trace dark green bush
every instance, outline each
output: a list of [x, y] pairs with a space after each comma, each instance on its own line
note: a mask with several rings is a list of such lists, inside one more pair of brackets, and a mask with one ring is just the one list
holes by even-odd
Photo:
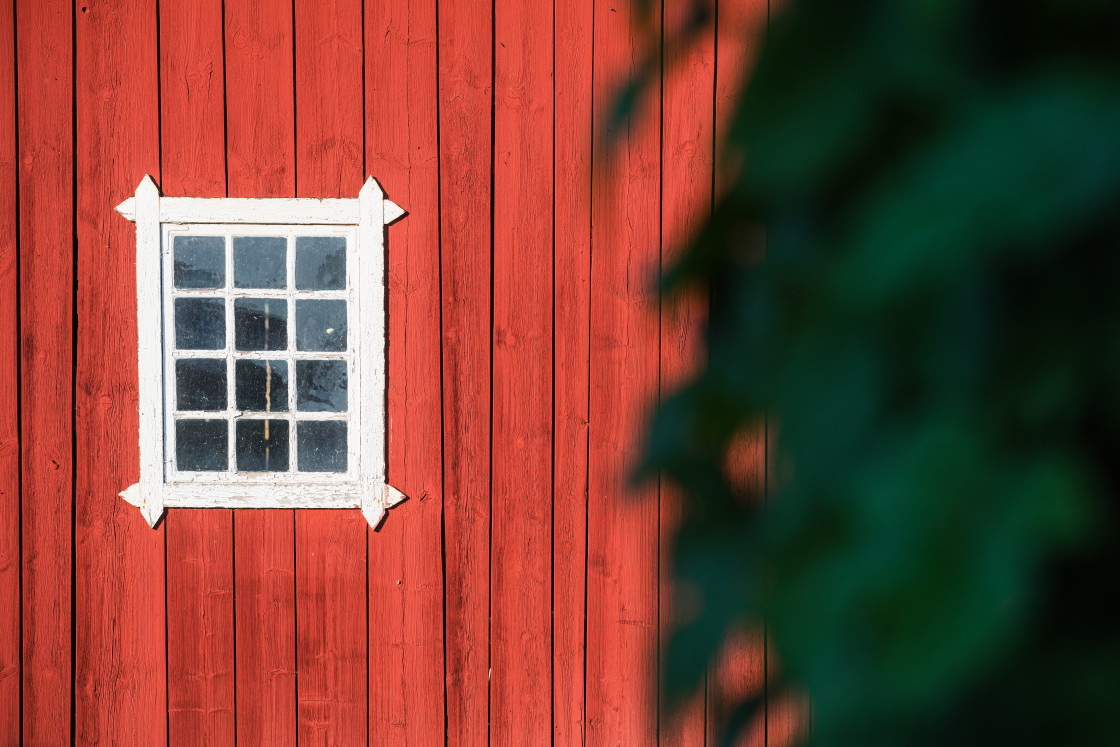
[[[664, 670], [669, 693], [680, 696], [697, 687], [724, 634], [744, 620], [765, 618], [783, 667], [776, 688], [794, 684], [812, 695], [815, 745], [1103, 745], [1120, 743], [1120, 545], [1116, 513], [1120, 478], [1120, 4], [1098, 0], [807, 0], [775, 14], [766, 46], [737, 108], [726, 152], [743, 164], [699, 235], [663, 280], [669, 292], [695, 284], [711, 293], [707, 367], [662, 406], [651, 429], [645, 473], [660, 472], [681, 485], [687, 498], [673, 572], [699, 601], [698, 616], [674, 631]], [[762, 418], [770, 424], [768, 496], [745, 495], [724, 470], [727, 448]]]

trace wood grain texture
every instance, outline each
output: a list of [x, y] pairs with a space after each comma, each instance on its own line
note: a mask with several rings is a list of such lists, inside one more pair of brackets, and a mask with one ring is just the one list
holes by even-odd
[[[298, 743], [308, 745], [351, 745], [366, 741], [368, 729], [367, 702], [368, 669], [367, 592], [367, 523], [359, 511], [304, 511], [296, 513], [296, 577], [298, 692]], [[296, 0], [294, 9], [296, 108], [296, 181], [298, 197], [349, 197], [357, 194], [364, 180], [363, 29], [361, 0]]]
[[248, 0], [224, 0], [225, 42], [225, 85], [228, 191], [229, 197], [295, 197], [295, 144], [293, 18], [291, 3], [281, 2], [265, 4]]
[[286, 510], [247, 510], [234, 512], [235, 534], [236, 732], [239, 745], [296, 745], [296, 684], [294, 540], [293, 512]]
[[[19, 744], [21, 731], [21, 652], [20, 457], [19, 346], [19, 258], [17, 241], [19, 218], [17, 198], [17, 129], [15, 116], [0, 117], [0, 744]], [[0, 111], [14, 112], [16, 108], [16, 65], [14, 0], [0, 4]]]
[[[177, 509], [166, 516], [168, 703], [170, 745], [224, 745], [236, 742], [235, 647], [232, 510]], [[160, 4], [160, 45], [162, 194], [222, 198], [226, 195], [223, 24], [221, 0], [162, 0]]]
[[407, 208], [409, 216], [388, 228], [387, 479], [411, 498], [391, 511], [379, 531], [369, 533], [369, 745], [418, 746], [444, 742], [443, 576], [441, 547], [442, 491], [440, 323], [439, 184], [437, 125], [436, 0], [402, 3], [366, 3], [366, 151], [368, 171], [380, 180], [389, 198]]
[[225, 509], [177, 509], [168, 512], [166, 519], [167, 551], [168, 709], [170, 744], [207, 745], [233, 744], [236, 739], [234, 605], [233, 588], [232, 511]]
[[152, 530], [139, 513], [116, 494], [138, 480], [138, 449], [135, 233], [132, 225], [112, 209], [133, 192], [144, 174], [159, 175], [159, 143], [157, 17], [155, 0], [85, 0], [76, 14], [76, 52], [77, 300], [75, 578], [75, 742], [80, 745], [105, 743], [163, 745], [167, 737], [164, 530]]
[[586, 616], [589, 384], [589, 329], [591, 270], [591, 197], [593, 136], [592, 113], [592, 52], [593, 0], [575, 0], [554, 3], [555, 9], [554, 193], [555, 233], [554, 282], [554, 356], [553, 597], [553, 743], [559, 747], [572, 747], [585, 744], [586, 728], [585, 676]]
[[22, 489], [23, 691], [24, 741], [32, 744], [69, 737], [71, 709], [71, 558], [73, 495], [72, 415], [73, 367], [73, 295], [58, 288], [73, 288], [73, 169], [71, 4], [62, 0], [19, 1], [16, 7], [17, 30], [20, 222]]
[[[290, 510], [250, 510], [234, 512], [237, 740], [240, 744], [289, 746], [296, 744], [297, 706], [295, 571], [295, 540], [294, 513]], [[290, 3], [263, 4], [248, 0], [225, 0], [225, 83], [228, 192], [229, 197], [295, 197], [295, 145], [293, 19]]]
[[491, 623], [490, 744], [515, 746], [551, 743], [552, 468], [553, 306], [553, 9], [537, 0], [496, 0], [494, 7], [494, 115], [492, 393], [492, 521], [490, 575]]
[[367, 665], [366, 533], [369, 526], [359, 510], [303, 511], [296, 513], [296, 572], [298, 691], [298, 740], [300, 744], [323, 745], [347, 745], [365, 743], [368, 727], [366, 707], [368, 674]]
[[[661, 122], [662, 215], [661, 266], [668, 269], [677, 262], [685, 246], [712, 211], [715, 59], [715, 26], [712, 18], [694, 30], [696, 6], [691, 0], [666, 0], [663, 6], [663, 42], [665, 46]], [[705, 364], [703, 337], [708, 307], [706, 292], [691, 288], [678, 295], [660, 299], [660, 400], [670, 396]], [[660, 609], [660, 644], [663, 651], [668, 642], [678, 613], [677, 590], [673, 582], [672, 549], [682, 510], [682, 498], [671, 480], [662, 479], [660, 489], [661, 592]], [[659, 729], [660, 745], [704, 745], [706, 736], [706, 686], [686, 702], [673, 710], [661, 699]], [[666, 675], [662, 672], [658, 686], [663, 686]], [[680, 39], [689, 39], [683, 47]]]
[[162, 177], [160, 188], [163, 196], [207, 197], [226, 197], [225, 100], [225, 77], [223, 9], [221, 0], [161, 0], [159, 5], [160, 23], [160, 81]]
[[[764, 629], [760, 624], [731, 632], [709, 672], [707, 687], [707, 745], [726, 745], [736, 709], [746, 700], [764, 696]], [[738, 747], [762, 747], [766, 742], [766, 715], [759, 709], [754, 719], [740, 727], [733, 743]]]
[[491, 244], [492, 8], [447, 0], [439, 0], [439, 54], [440, 184], [444, 475], [445, 663], [447, 742], [468, 747], [487, 744], [489, 731], [489, 612], [491, 413]]
[[739, 166], [738, 158], [722, 150], [728, 136], [728, 132], [742, 86], [761, 50], [768, 24], [770, 0], [715, 0], [717, 21], [715, 102], [717, 158], [716, 181], [717, 193], [726, 183], [733, 170]]
[[655, 281], [659, 254], [659, 135], [660, 99], [657, 87], [625, 121], [611, 121], [621, 82], [632, 76], [657, 40], [658, 17], [649, 18], [644, 29], [631, 15], [634, 8], [607, 0], [596, 1], [594, 23], [594, 119], [603, 136], [596, 146], [592, 222], [592, 244], [588, 546], [587, 675], [588, 743], [592, 745], [655, 744], [657, 739], [656, 664], [658, 647], [659, 533], [657, 487], [648, 484], [638, 490], [629, 489], [630, 477], [640, 453], [639, 436], [657, 396], [659, 335]]

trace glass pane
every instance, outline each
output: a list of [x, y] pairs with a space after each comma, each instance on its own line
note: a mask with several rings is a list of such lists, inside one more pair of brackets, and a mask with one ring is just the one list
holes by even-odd
[[238, 288], [281, 289], [286, 288], [286, 239], [282, 237], [233, 237], [234, 267], [234, 285]]
[[227, 388], [226, 361], [222, 359], [181, 359], [176, 362], [176, 393], [177, 409], [184, 411], [216, 411], [225, 409], [227, 400]]
[[296, 242], [295, 277], [297, 290], [341, 290], [346, 288], [346, 240], [342, 237], [297, 237]]
[[179, 471], [225, 471], [228, 465], [228, 432], [227, 421], [218, 419], [208, 420], [184, 419], [176, 422], [176, 464]]
[[296, 404], [298, 410], [314, 412], [344, 412], [347, 408], [347, 362], [340, 360], [301, 360], [296, 362], [297, 386], [296, 395], [297, 399]]
[[240, 298], [234, 301], [235, 342], [237, 351], [264, 351], [287, 350], [287, 308], [286, 301], [281, 299], [266, 299]]
[[302, 421], [297, 424], [298, 445], [298, 470], [305, 472], [345, 472], [347, 468], [347, 423], [343, 421]]
[[213, 350], [225, 348], [225, 303], [223, 299], [196, 298], [176, 298], [174, 305], [176, 348], [186, 350]]
[[286, 361], [252, 360], [236, 360], [236, 405], [239, 410], [266, 412], [286, 412], [288, 408], [288, 374]]
[[225, 287], [225, 237], [199, 236], [175, 236], [174, 241], [174, 287], [184, 289], [213, 289]]
[[346, 301], [342, 300], [296, 300], [297, 349], [301, 351], [314, 351], [341, 352], [346, 350], [347, 342], [347, 328]]
[[278, 471], [287, 471], [289, 460], [289, 423], [285, 420], [255, 420], [244, 419], [236, 421], [236, 458], [238, 471], [247, 472]]

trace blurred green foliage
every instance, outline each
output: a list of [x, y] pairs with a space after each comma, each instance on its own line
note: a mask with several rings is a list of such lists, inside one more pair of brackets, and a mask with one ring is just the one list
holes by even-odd
[[[644, 474], [661, 473], [681, 485], [687, 499], [673, 567], [692, 613], [672, 635], [663, 672], [669, 694], [679, 699], [697, 688], [727, 632], [764, 617], [782, 666], [770, 692], [793, 685], [811, 694], [813, 745], [1120, 745], [1120, 541], [1116, 498], [1120, 493], [1120, 3], [1103, 0], [804, 0], [774, 13], [768, 39], [737, 107], [725, 152], [738, 167], [709, 220], [663, 281], [668, 292], [699, 285], [711, 294], [707, 366], [662, 406], [651, 428]], [[727, 468], [728, 449], [762, 420], [770, 424], [765, 495], [751, 495]]]

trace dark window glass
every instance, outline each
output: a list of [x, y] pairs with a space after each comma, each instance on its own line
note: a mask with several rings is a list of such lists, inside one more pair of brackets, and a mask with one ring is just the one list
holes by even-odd
[[289, 423], [285, 420], [269, 420], [241, 419], [236, 422], [236, 441], [235, 445], [237, 469], [243, 472], [287, 471], [289, 460]]
[[301, 351], [314, 351], [341, 352], [346, 350], [347, 342], [347, 317], [346, 300], [296, 300], [297, 349]]
[[239, 410], [266, 412], [286, 412], [288, 408], [288, 373], [286, 361], [246, 360], [237, 360], [235, 365], [236, 379], [236, 405]]
[[266, 351], [285, 350], [287, 346], [287, 305], [284, 299], [239, 298], [234, 301], [235, 344], [238, 351]]
[[184, 419], [176, 422], [176, 456], [177, 468], [182, 471], [225, 471], [228, 465], [228, 432], [227, 421], [221, 420]]
[[176, 362], [176, 393], [177, 409], [185, 411], [216, 411], [225, 409], [227, 400], [227, 384], [226, 361], [222, 359], [181, 359]]
[[217, 350], [225, 347], [225, 301], [221, 299], [195, 298], [176, 298], [174, 305], [176, 347], [185, 350]]
[[234, 285], [238, 288], [271, 289], [282, 289], [286, 287], [286, 239], [281, 237], [233, 237]]
[[344, 412], [347, 408], [347, 362], [340, 360], [298, 360], [296, 364], [297, 385], [296, 390], [296, 410], [316, 412]]
[[296, 242], [295, 276], [297, 290], [341, 290], [346, 288], [346, 240], [342, 237], [297, 237]]
[[199, 236], [175, 236], [173, 245], [174, 287], [184, 289], [213, 289], [225, 287], [225, 239], [221, 237]]
[[302, 421], [297, 424], [298, 442], [298, 470], [305, 472], [345, 472], [347, 468], [347, 423], [342, 421]]

